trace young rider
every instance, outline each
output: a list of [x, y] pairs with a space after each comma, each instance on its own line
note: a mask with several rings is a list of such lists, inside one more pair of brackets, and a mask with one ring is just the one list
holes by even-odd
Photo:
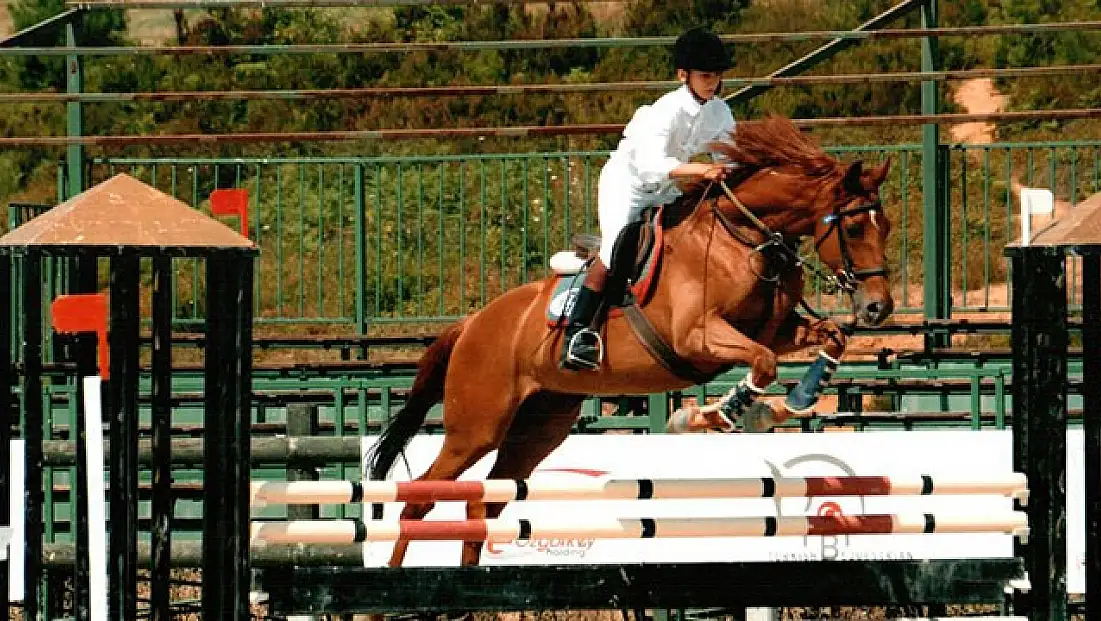
[[668, 203], [681, 194], [678, 182], [722, 180], [729, 170], [729, 165], [715, 158], [710, 162], [692, 162], [693, 158], [706, 152], [709, 142], [730, 140], [735, 122], [728, 105], [719, 96], [723, 72], [730, 67], [729, 54], [718, 36], [704, 28], [692, 28], [678, 37], [673, 47], [674, 67], [681, 87], [664, 95], [652, 104], [641, 106], [626, 127], [622, 139], [601, 171], [598, 192], [598, 215], [602, 242], [598, 258], [594, 260], [572, 306], [564, 337], [561, 364], [570, 369], [595, 369], [599, 367], [602, 348], [598, 331], [604, 308], [604, 291], [619, 291], [626, 276], [616, 262], [631, 259], [632, 248], [618, 249], [620, 233], [629, 223], [636, 222], [647, 208]]

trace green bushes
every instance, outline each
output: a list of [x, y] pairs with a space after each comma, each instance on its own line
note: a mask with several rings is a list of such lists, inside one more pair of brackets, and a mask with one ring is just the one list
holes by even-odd
[[[706, 24], [721, 32], [797, 31], [850, 28], [892, 6], [894, 0], [864, 0], [826, 4], [804, 0], [627, 0], [620, 12], [594, 17], [586, 3], [553, 3], [544, 8], [511, 4], [383, 9], [307, 9], [215, 10], [190, 16], [182, 44], [271, 44], [402, 41], [487, 40], [612, 36], [675, 35], [689, 25]], [[667, 47], [394, 52], [358, 54], [92, 57], [85, 61], [86, 91], [298, 89], [672, 79]], [[659, 92], [515, 95], [475, 97], [387, 98], [245, 101], [138, 102], [84, 105], [86, 135], [307, 131], [363, 129], [498, 126], [626, 122], [637, 105], [653, 100]], [[611, 148], [616, 136], [291, 144], [181, 145], [115, 148], [111, 155], [388, 155], [549, 151]], [[917, 83], [882, 83], [774, 89], [735, 111], [738, 118], [753, 118], [770, 110], [797, 117], [854, 116], [919, 112], [920, 97]], [[1096, 33], [1065, 33], [1059, 35], [943, 38], [940, 45], [946, 68], [1091, 62], [1101, 49]], [[941, 3], [941, 25], [1082, 19], [1096, 16], [1096, 0], [968, 0]], [[1001, 84], [1013, 108], [1096, 106], [1101, 102], [1101, 87], [1087, 75], [1008, 80]], [[845, 51], [812, 73], [908, 72], [920, 68], [918, 39], [870, 41]], [[61, 58], [0, 57], [0, 91], [64, 89]], [[3, 105], [0, 136], [64, 135], [65, 113], [62, 104]], [[0, 203], [31, 190], [28, 184], [39, 169], [53, 170], [60, 149], [20, 149], [0, 160]], [[735, 76], [764, 76], [823, 42], [734, 45]], [[876, 127], [818, 131], [824, 144], [882, 144], [917, 140], [917, 127]], [[84, 22], [82, 45], [123, 44], [126, 21], [122, 12], [95, 12]], [[1012, 125], [999, 129], [1001, 138], [1097, 136], [1101, 130], [1083, 123]], [[19, 28], [64, 10], [63, 0], [20, 0], [10, 7]], [[920, 25], [913, 13], [895, 27]], [[49, 45], [61, 42], [56, 33], [36, 43]], [[106, 152], [99, 148], [88, 148], [89, 156]]]

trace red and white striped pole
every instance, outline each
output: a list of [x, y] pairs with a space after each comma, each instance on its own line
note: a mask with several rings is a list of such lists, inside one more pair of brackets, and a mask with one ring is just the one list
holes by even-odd
[[403, 540], [418, 541], [481, 541], [503, 543], [519, 540], [555, 538], [628, 539], [658, 538], [814, 536], [852, 534], [1002, 533], [1026, 539], [1028, 535], [1027, 515], [1023, 512], [1012, 511], [997, 515], [972, 516], [931, 514], [879, 515], [833, 515], [719, 518], [641, 518], [503, 519], [442, 521], [424, 520], [375, 521], [347, 520], [253, 521], [250, 535], [254, 543], [281, 544], [344, 544]]
[[321, 504], [460, 501], [506, 502], [544, 500], [701, 499], [766, 498], [779, 497], [802, 498], [810, 497], [916, 495], [999, 495], [1027, 501], [1027, 482], [1023, 474], [1013, 474], [975, 478], [947, 478], [927, 476], [861, 476], [712, 479], [612, 479], [554, 480], [418, 481], [405, 482], [383, 481], [340, 481], [252, 482], [251, 500], [254, 505], [279, 504]]

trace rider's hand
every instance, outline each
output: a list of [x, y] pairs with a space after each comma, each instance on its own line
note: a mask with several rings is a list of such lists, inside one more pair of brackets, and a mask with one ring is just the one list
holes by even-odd
[[707, 181], [715, 182], [723, 180], [730, 171], [730, 167], [728, 165], [721, 163], [706, 164], [706, 169], [702, 176]]
[[732, 168], [729, 164], [721, 163], [689, 162], [678, 166], [669, 173], [671, 177], [679, 182], [694, 183], [701, 179], [705, 181], [714, 182], [719, 181], [725, 178]]

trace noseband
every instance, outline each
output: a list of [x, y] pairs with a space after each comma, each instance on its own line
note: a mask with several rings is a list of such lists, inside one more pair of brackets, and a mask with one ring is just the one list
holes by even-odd
[[888, 276], [888, 271], [885, 265], [855, 270], [848, 239], [840, 222], [845, 218], [883, 210], [878, 199], [844, 211], [839, 206], [822, 219], [829, 227], [814, 243], [816, 253], [832, 232], [836, 232], [842, 259], [842, 269], [835, 274], [824, 270], [815, 265], [808, 265], [781, 234], [770, 229], [746, 207], [733, 193], [724, 181], [719, 181], [721, 186], [727, 196], [766, 238], [763, 243], [755, 245], [738, 232], [732, 221], [717, 208], [717, 201], [712, 201], [712, 210], [723, 226], [731, 235], [760, 253], [772, 247], [796, 266], [822, 279], [825, 283], [825, 293], [830, 294], [842, 291], [852, 296], [861, 281], [876, 276]]
[[823, 218], [823, 222], [828, 225], [827, 229], [815, 242], [815, 252], [819, 249], [832, 232], [836, 231], [842, 260], [842, 268], [837, 274], [838, 285], [841, 289], [851, 293], [855, 290], [858, 283], [870, 277], [879, 276], [887, 277], [888, 273], [887, 267], [883, 265], [857, 270], [853, 269], [853, 262], [847, 236], [841, 223], [843, 218], [850, 217], [864, 213], [872, 213], [883, 210], [879, 199], [862, 204], [855, 208], [843, 211], [838, 208]]

